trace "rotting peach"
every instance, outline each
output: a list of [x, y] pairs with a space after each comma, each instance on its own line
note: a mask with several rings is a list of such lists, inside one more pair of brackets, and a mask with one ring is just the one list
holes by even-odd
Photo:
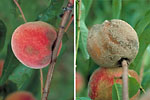
[[[115, 68], [109, 68], [101, 67], [103, 68], [98, 68], [92, 75], [89, 82], [88, 87], [88, 93], [89, 97], [93, 100], [112, 100], [112, 87], [114, 83], [115, 80], [117, 82], [115, 83], [122, 84], [122, 79], [119, 78], [122, 76], [122, 69], [121, 67], [117, 68], [119, 67]], [[139, 82], [140, 82], [138, 74], [133, 70], [128, 70], [129, 75], [133, 77]], [[141, 90], [139, 90], [136, 95], [135, 95], [129, 100], [135, 100], [135, 98], [139, 95], [140, 91]]]
[[81, 93], [79, 92], [83, 89], [84, 85], [84, 79], [82, 75], [78, 72], [76, 72], [76, 93]]
[[3, 68], [4, 62], [4, 60], [0, 60], [0, 78], [2, 75]]
[[110, 21], [105, 21], [101, 24], [94, 25], [90, 30], [88, 35], [87, 44], [87, 49], [89, 53], [89, 54], [96, 63], [102, 67], [119, 67], [121, 66], [121, 62], [123, 59], [127, 60], [129, 64], [131, 63], [136, 56], [138, 52], [139, 47], [139, 43], [136, 31], [126, 22], [118, 19], [114, 19]]
[[24, 24], [19, 26], [14, 32], [12, 36], [11, 44], [12, 48], [13, 51], [18, 60], [25, 65], [31, 68], [37, 69], [46, 67], [49, 63], [51, 60], [52, 48], [57, 36], [57, 34], [54, 28], [50, 25], [44, 22], [40, 21], [35, 21], [37, 22], [28, 22]]
[[35, 99], [31, 93], [24, 91], [19, 91], [15, 92], [7, 96], [5, 100], [35, 100]]

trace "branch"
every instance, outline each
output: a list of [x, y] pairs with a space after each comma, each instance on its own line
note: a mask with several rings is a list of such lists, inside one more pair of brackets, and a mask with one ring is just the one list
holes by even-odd
[[123, 75], [123, 87], [122, 92], [123, 96], [122, 94], [123, 100], [128, 100], [129, 96], [128, 95], [128, 65], [126, 60], [124, 60], [122, 61]]
[[51, 81], [51, 79], [52, 77], [55, 64], [56, 64], [57, 54], [59, 47], [60, 44], [64, 33], [64, 28], [69, 17], [72, 11], [72, 9], [73, 5], [69, 2], [67, 5], [67, 10], [65, 11], [61, 21], [60, 26], [58, 33], [58, 36], [56, 40], [55, 46], [52, 53], [52, 60], [50, 64], [48, 72], [47, 77], [45, 84], [44, 91], [43, 90], [42, 100], [47, 100], [48, 95], [49, 93], [49, 89]]
[[70, 20], [67, 26], [66, 27], [64, 32], [68, 32], [67, 31], [74, 18], [74, 15], [72, 15]]
[[22, 10], [20, 6], [16, 0], [14, 0], [14, 2], [17, 6], [18, 7], [23, 19], [26, 24], [27, 21]]

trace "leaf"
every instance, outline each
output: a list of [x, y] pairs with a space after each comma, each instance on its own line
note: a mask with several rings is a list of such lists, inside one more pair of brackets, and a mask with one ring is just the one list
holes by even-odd
[[64, 5], [64, 0], [51, 0], [51, 3], [49, 7], [42, 13], [38, 16], [37, 20], [45, 21], [48, 22], [56, 27], [58, 27], [58, 26], [60, 23], [60, 14], [61, 14], [63, 10], [59, 10], [62, 9], [63, 3]]
[[112, 87], [112, 100], [122, 100], [122, 85], [120, 84], [114, 83]]
[[88, 97], [77, 97], [76, 100], [92, 100]]
[[17, 87], [16, 84], [9, 80], [10, 81], [7, 81], [4, 85], [0, 86], [0, 96], [2, 96], [4, 98], [9, 94], [13, 92], [17, 91]]
[[119, 19], [121, 11], [122, 5], [122, 0], [113, 0], [112, 5], [113, 18], [115, 19]]
[[140, 71], [141, 63], [140, 65], [141, 61], [141, 58], [143, 55], [150, 42], [150, 38], [149, 40], [150, 36], [150, 33], [149, 35], [150, 30], [150, 26], [148, 26], [147, 29], [144, 30], [144, 31], [139, 38], [139, 44], [140, 42], [139, 47], [139, 51], [134, 61], [131, 65], [133, 68], [134, 69], [138, 72]]
[[150, 77], [149, 79], [150, 75], [150, 70], [148, 71], [143, 73], [143, 77], [141, 85], [142, 85], [145, 90], [149, 88], [150, 86], [149, 82], [150, 84]]
[[[140, 85], [136, 79], [130, 76], [128, 78], [128, 85], [129, 91], [128, 89], [129, 93], [129, 98], [131, 98], [139, 91], [140, 87]], [[114, 85], [112, 87], [112, 100], [122, 100], [122, 85], [120, 84], [114, 83]]]
[[35, 69], [34, 69], [31, 76], [28, 80], [24, 82], [22, 86], [19, 90], [31, 91], [29, 92], [33, 93], [34, 96], [38, 98], [40, 98], [40, 92], [41, 94], [40, 90], [41, 92], [40, 87], [41, 87], [40, 84], [40, 76], [39, 72], [40, 74], [39, 70]]
[[9, 80], [10, 80], [15, 83], [16, 83], [16, 84], [19, 90], [23, 85], [24, 83], [30, 79], [33, 73], [33, 69], [27, 67], [21, 64], [13, 71], [13, 73], [9, 76]]
[[81, 31], [80, 35], [79, 46], [83, 54], [84, 59], [87, 59], [85, 60], [89, 59], [89, 55], [87, 49], [87, 40], [88, 34], [88, 30], [85, 24], [85, 22], [81, 21], [80, 24], [81, 25], [80, 30]]
[[12, 51], [11, 46], [9, 43], [8, 48], [7, 54], [3, 69], [2, 77], [0, 79], [0, 85], [2, 85], [8, 80], [9, 74], [10, 76], [15, 69], [16, 67], [17, 69], [17, 67], [20, 63], [16, 58]]
[[3, 49], [5, 41], [6, 33], [7, 30], [5, 25], [3, 21], [1, 19], [0, 22], [0, 51]]
[[86, 10], [85, 11], [85, 18], [86, 18], [88, 14], [93, 1], [91, 0], [89, 0], [87, 3], [87, 0], [83, 0], [84, 5]]
[[150, 22], [150, 10], [148, 10], [145, 15], [144, 18], [143, 18], [136, 24], [135, 29], [138, 34], [138, 36], [140, 36], [146, 27]]
[[129, 79], [128, 82], [129, 80], [128, 86], [129, 84], [129, 98], [131, 98], [139, 91], [140, 87], [140, 85], [138, 81], [133, 77], [129, 76], [128, 79]]
[[85, 8], [83, 3], [82, 2], [81, 8], [81, 12], [82, 12], [81, 16], [80, 25], [80, 33], [81, 31], [80, 36], [79, 43], [79, 47], [81, 50], [83, 54], [84, 58], [84, 59], [88, 60], [86, 59], [89, 59], [89, 55], [87, 49], [87, 40], [88, 34], [88, 30], [85, 23]]

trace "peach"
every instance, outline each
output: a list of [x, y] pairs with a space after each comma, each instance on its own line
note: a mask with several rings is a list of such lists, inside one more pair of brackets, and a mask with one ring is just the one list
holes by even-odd
[[76, 92], [78, 93], [83, 89], [84, 85], [84, 79], [82, 75], [78, 72], [76, 72]]
[[31, 93], [23, 91], [19, 91], [15, 92], [7, 96], [5, 100], [35, 100], [35, 99]]
[[139, 47], [139, 43], [136, 31], [126, 22], [118, 19], [114, 19], [110, 21], [105, 21], [101, 24], [94, 25], [90, 30], [88, 34], [87, 45], [87, 49], [89, 53], [89, 54], [96, 63], [102, 67], [117, 67], [121, 66], [121, 62], [124, 58], [125, 59], [127, 60], [129, 64], [133, 61], [136, 56], [138, 52]]
[[[92, 75], [89, 82], [88, 89], [88, 93], [89, 97], [93, 100], [112, 100], [112, 87], [114, 83], [114, 78], [121, 77], [122, 75], [122, 70], [121, 66], [120, 68], [107, 68], [101, 67], [103, 68], [98, 68]], [[128, 70], [129, 75], [130, 75], [135, 78], [138, 82], [140, 81], [139, 78], [138, 74], [133, 70]], [[135, 98], [139, 95], [140, 91], [137, 91], [139, 92], [130, 99], [131, 100], [135, 100]], [[122, 79], [118, 79], [120, 78], [116, 79], [116, 83], [121, 84], [122, 84]]]
[[0, 78], [2, 75], [3, 68], [4, 62], [4, 60], [0, 60]]
[[37, 22], [28, 22], [24, 24], [19, 26], [14, 32], [12, 36], [11, 44], [12, 48], [14, 54], [20, 62], [27, 66], [31, 68], [37, 69], [46, 67], [50, 62], [51, 60], [52, 48], [57, 36], [57, 34], [54, 28], [50, 25], [44, 22], [40, 21], [35, 21]]

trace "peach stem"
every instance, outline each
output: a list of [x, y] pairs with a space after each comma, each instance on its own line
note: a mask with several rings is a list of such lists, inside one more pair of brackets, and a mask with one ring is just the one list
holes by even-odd
[[27, 21], [22, 10], [20, 6], [16, 0], [14, 0], [15, 3], [19, 9], [20, 12], [25, 23], [27, 22]]
[[123, 85], [122, 92], [123, 96], [122, 94], [123, 100], [128, 100], [129, 96], [128, 95], [128, 65], [126, 60], [124, 60], [122, 61], [123, 73]]
[[43, 73], [41, 68], [40, 70], [40, 74], [41, 86], [41, 97], [42, 99], [43, 89]]

